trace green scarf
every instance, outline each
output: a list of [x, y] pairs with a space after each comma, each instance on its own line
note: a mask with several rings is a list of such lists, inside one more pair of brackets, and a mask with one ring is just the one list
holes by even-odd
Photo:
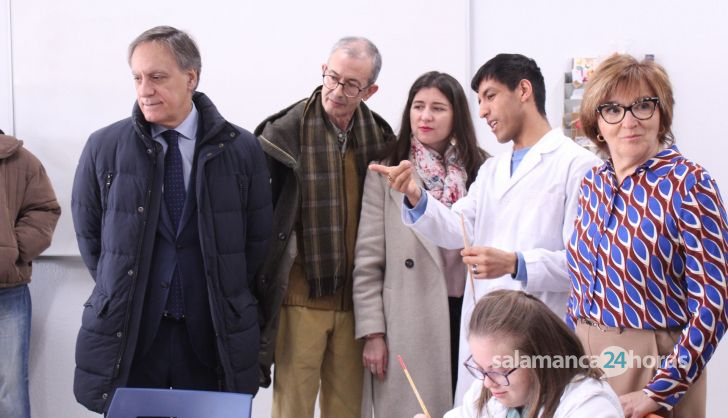
[[[343, 205], [345, 201], [342, 163], [343, 159], [334, 130], [328, 125], [322, 103], [320, 86], [313, 93], [307, 103], [302, 120], [300, 169], [301, 177], [301, 216], [305, 270], [310, 289], [309, 297], [314, 298], [332, 294], [342, 287], [349, 273], [346, 269], [345, 226], [345, 211]], [[362, 101], [353, 116], [353, 124], [347, 145], [356, 155], [359, 184], [363, 184], [368, 164], [379, 156], [391, 134], [391, 130], [386, 123], [372, 112]]]

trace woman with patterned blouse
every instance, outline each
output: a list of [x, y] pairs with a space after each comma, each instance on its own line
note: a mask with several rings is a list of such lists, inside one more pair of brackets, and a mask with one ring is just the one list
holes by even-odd
[[704, 370], [726, 328], [727, 269], [726, 264], [728, 224], [725, 211], [715, 180], [700, 166], [684, 157], [675, 145], [671, 129], [674, 102], [671, 85], [664, 68], [650, 60], [639, 62], [631, 56], [615, 54], [601, 63], [588, 83], [582, 104], [580, 119], [587, 136], [611, 156], [603, 165], [590, 171], [582, 181], [575, 229], [568, 244], [567, 258], [572, 286], [567, 316], [589, 355], [601, 355], [608, 381], [619, 395], [626, 417], [641, 417], [651, 412], [678, 417], [704, 417], [706, 384]]

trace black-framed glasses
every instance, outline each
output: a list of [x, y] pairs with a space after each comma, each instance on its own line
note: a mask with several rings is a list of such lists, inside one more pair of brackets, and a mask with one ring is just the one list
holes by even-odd
[[358, 96], [362, 91], [366, 90], [369, 86], [361, 88], [357, 85], [350, 82], [344, 83], [340, 82], [339, 78], [333, 75], [327, 74], [323, 74], [323, 85], [329, 89], [334, 90], [340, 85], [343, 87], [343, 92], [346, 97], [353, 98]]
[[658, 97], [648, 97], [637, 100], [629, 106], [625, 106], [614, 103], [607, 103], [599, 105], [596, 110], [601, 116], [606, 123], [615, 124], [620, 123], [624, 118], [627, 111], [630, 111], [635, 118], [639, 120], [646, 120], [652, 117], [660, 101]]
[[510, 384], [508, 376], [518, 369], [517, 367], [505, 372], [486, 371], [482, 369], [476, 364], [474, 363], [471, 355], [463, 364], [471, 375], [475, 378], [479, 380], [483, 380], [487, 377], [494, 383], [500, 386], [509, 386]]

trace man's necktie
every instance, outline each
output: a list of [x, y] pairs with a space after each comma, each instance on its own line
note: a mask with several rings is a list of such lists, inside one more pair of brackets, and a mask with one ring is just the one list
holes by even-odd
[[[186, 197], [183, 171], [182, 158], [178, 143], [179, 137], [179, 133], [174, 130], [167, 130], [161, 134], [168, 145], [165, 157], [164, 184], [164, 198], [170, 218], [172, 222], [175, 235], [177, 234], [180, 220]], [[165, 309], [168, 314], [178, 319], [184, 316], [183, 296], [178, 264], [175, 259], [175, 266], [170, 287], [170, 292]]]

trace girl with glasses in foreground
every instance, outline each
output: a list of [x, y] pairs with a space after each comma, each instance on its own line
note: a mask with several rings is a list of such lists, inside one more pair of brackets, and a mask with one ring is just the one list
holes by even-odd
[[[624, 417], [617, 397], [608, 384], [599, 380], [601, 373], [598, 369], [590, 368], [581, 344], [571, 330], [540, 300], [522, 291], [498, 290], [483, 296], [477, 304], [470, 319], [468, 340], [472, 356], [465, 365], [476, 380], [465, 395], [462, 406], [445, 413], [445, 418], [468, 418], [472, 417], [495, 418], [574, 418], [578, 417], [601, 418]], [[539, 361], [543, 361], [542, 366], [550, 364], [552, 367], [535, 367]], [[425, 418], [421, 413], [414, 418]]]

